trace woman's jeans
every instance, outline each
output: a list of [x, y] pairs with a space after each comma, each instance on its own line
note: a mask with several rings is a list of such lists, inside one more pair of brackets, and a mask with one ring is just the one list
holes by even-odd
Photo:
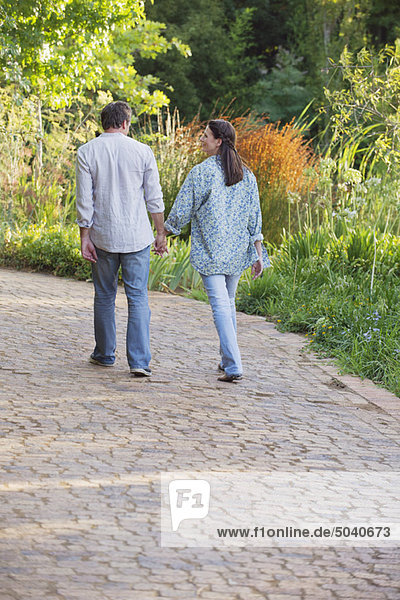
[[116, 340], [115, 311], [115, 301], [117, 290], [119, 266], [122, 270], [122, 277], [128, 302], [128, 321], [126, 339], [126, 349], [127, 357], [130, 368], [148, 368], [151, 358], [149, 337], [150, 313], [147, 290], [150, 256], [150, 245], [139, 252], [123, 253], [112, 253], [96, 248], [98, 259], [96, 263], [92, 264], [92, 271], [95, 290], [94, 307], [94, 324], [96, 345], [92, 357], [106, 364], [113, 364], [115, 360]]
[[235, 295], [240, 275], [227, 275], [219, 274], [206, 276], [202, 274], [203, 281], [213, 313], [214, 322], [219, 336], [220, 342], [221, 364], [227, 375], [242, 375], [242, 366], [240, 353], [237, 342], [236, 325]]

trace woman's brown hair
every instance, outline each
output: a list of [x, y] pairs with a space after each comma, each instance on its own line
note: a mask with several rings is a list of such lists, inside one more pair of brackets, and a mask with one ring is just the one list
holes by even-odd
[[219, 152], [225, 177], [225, 182], [228, 187], [239, 182], [243, 179], [243, 163], [241, 158], [236, 149], [236, 133], [234, 128], [229, 122], [222, 119], [217, 119], [209, 121], [208, 126], [216, 139], [221, 139], [222, 141]]

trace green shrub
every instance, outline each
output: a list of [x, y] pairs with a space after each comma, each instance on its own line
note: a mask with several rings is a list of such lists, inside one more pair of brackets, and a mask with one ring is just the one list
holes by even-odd
[[[7, 227], [3, 232], [0, 247], [0, 263], [4, 265], [19, 268], [27, 268], [37, 271], [46, 271], [56, 275], [72, 277], [85, 280], [91, 278], [91, 265], [81, 257], [79, 229], [77, 226], [64, 226], [60, 224], [48, 226], [43, 222], [41, 225], [29, 225], [23, 228], [13, 229]], [[162, 258], [152, 253], [150, 261], [149, 289], [172, 292], [176, 290], [188, 292], [195, 289], [201, 294], [202, 282], [200, 275], [194, 270], [189, 261], [190, 244], [175, 238], [169, 238], [169, 254]]]
[[81, 258], [80, 249], [79, 230], [77, 226], [64, 227], [60, 224], [48, 226], [44, 223], [40, 225], [32, 224], [23, 228], [14, 229], [6, 228], [0, 250], [0, 258], [3, 264], [19, 268], [28, 268], [37, 271], [47, 271], [57, 275], [74, 277], [78, 279], [86, 279], [91, 277], [90, 265]]

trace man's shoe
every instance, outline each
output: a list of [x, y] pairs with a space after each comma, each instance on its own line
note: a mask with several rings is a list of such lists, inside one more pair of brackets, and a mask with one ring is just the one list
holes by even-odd
[[152, 373], [150, 369], [142, 368], [131, 368], [130, 371], [131, 374], [136, 377], [149, 377], [153, 374]]
[[217, 378], [219, 379], [217, 380], [225, 382], [235, 383], [243, 379], [242, 375], [229, 375], [225, 373], [224, 374]]
[[225, 370], [221, 363], [218, 363], [218, 370], [224, 372]]
[[114, 363], [106, 363], [99, 360], [93, 357], [93, 355], [91, 355], [89, 361], [90, 363], [98, 365], [105, 367], [110, 367], [114, 366]]

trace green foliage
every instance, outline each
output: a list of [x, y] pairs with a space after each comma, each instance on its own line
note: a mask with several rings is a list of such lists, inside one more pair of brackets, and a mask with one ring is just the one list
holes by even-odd
[[327, 229], [319, 231], [305, 231], [286, 238], [272, 258], [273, 267], [266, 272], [261, 279], [243, 281], [239, 290], [238, 308], [247, 312], [264, 315], [275, 320], [281, 329], [304, 333], [312, 343], [312, 348], [328, 356], [336, 357], [344, 369], [376, 381], [400, 395], [400, 325], [398, 317], [398, 307], [400, 299], [400, 238], [388, 235], [379, 237], [376, 243], [375, 272], [374, 267], [375, 243], [370, 231], [349, 229], [346, 234], [338, 238], [332, 231]]
[[280, 47], [275, 59], [275, 66], [259, 82], [257, 86], [257, 93], [258, 99], [254, 108], [259, 114], [267, 113], [269, 117], [272, 121], [291, 121], [294, 115], [299, 115], [312, 98], [309, 90], [305, 88], [306, 83], [305, 79], [306, 73], [300, 69], [303, 58], [297, 58], [289, 51]]
[[78, 279], [88, 279], [91, 275], [90, 265], [81, 258], [80, 249], [79, 231], [77, 227], [64, 227], [60, 224], [49, 226], [44, 223], [38, 225], [32, 224], [25, 228], [13, 229], [7, 228], [4, 233], [0, 251], [1, 260], [4, 265], [20, 268], [28, 268], [39, 271], [48, 271], [57, 275], [74, 277]]
[[204, 126], [197, 118], [186, 125], [180, 123], [179, 113], [176, 109], [172, 114], [167, 110], [158, 112], [156, 124], [153, 119], [147, 119], [141, 124], [136, 126], [134, 134], [136, 138], [151, 146], [157, 160], [165, 207], [165, 213], [168, 214], [187, 175], [193, 166], [205, 159], [199, 143], [199, 138]]
[[330, 57], [337, 61], [346, 44], [354, 51], [360, 50], [368, 41], [367, 20], [372, 4], [372, 0], [289, 0], [291, 10], [288, 18], [290, 31], [289, 38], [293, 42], [290, 47], [293, 52], [304, 59], [304, 69], [307, 73], [306, 86], [309, 93], [317, 99], [317, 103], [323, 103], [323, 88], [330, 80], [332, 88], [337, 84], [332, 78], [332, 74], [328, 71]]
[[8, 80], [47, 98], [49, 102], [60, 105], [68, 103], [71, 96], [79, 94], [84, 84], [88, 89], [94, 89], [100, 73], [99, 68], [94, 59], [95, 52], [101, 45], [108, 46], [115, 25], [127, 28], [134, 27], [140, 19], [144, 18], [143, 6], [139, 0], [122, 0], [117, 3], [107, 0], [67, 0], [63, 2], [56, 0], [3, 0], [0, 18], [2, 27], [1, 48], [1, 65], [5, 72]]
[[146, 22], [142, 0], [121, 0], [116, 3], [111, 0], [17, 0], [13, 2], [4, 0], [0, 12], [0, 64], [4, 84], [13, 84], [16, 97], [21, 101], [24, 96], [32, 95], [38, 98], [38, 130], [41, 135], [40, 118], [41, 106], [62, 107], [69, 105], [84, 94], [92, 98], [100, 90], [123, 96], [133, 102], [138, 112], [153, 111], [169, 102], [167, 98], [160, 90], [149, 91], [149, 87], [157, 84], [157, 78], [139, 76], [134, 67], [134, 61], [141, 52], [147, 57], [166, 52], [173, 47], [183, 54], [188, 55], [190, 49], [175, 38], [168, 42], [162, 35], [163, 24]]
[[230, 24], [226, 37], [225, 48], [225, 66], [226, 74], [223, 80], [213, 81], [212, 86], [215, 91], [215, 94], [223, 105], [229, 105], [232, 101], [232, 91], [235, 97], [237, 111], [248, 110], [254, 102], [255, 94], [255, 85], [251, 83], [251, 75], [255, 68], [255, 62], [249, 54], [249, 50], [252, 45], [251, 35], [254, 18], [254, 8], [247, 7], [240, 11], [236, 11], [234, 20]]
[[400, 166], [400, 42], [393, 47], [387, 46], [377, 53], [364, 48], [354, 57], [346, 48], [342, 53], [338, 62], [333, 64], [334, 69], [340, 73], [343, 83], [341, 88], [334, 90], [326, 89], [325, 93], [329, 106], [330, 126], [333, 133], [332, 145], [337, 144], [342, 147], [352, 141], [354, 149], [354, 156], [348, 167], [352, 167], [356, 159], [360, 163], [363, 171], [375, 169], [380, 164], [384, 166], [386, 171], [398, 173]]
[[[81, 257], [79, 229], [76, 225], [64, 226], [60, 223], [52, 225], [43, 222], [39, 224], [33, 224], [20, 228], [3, 227], [0, 237], [0, 264], [18, 268], [28, 268], [35, 271], [47, 271], [56, 275], [72, 277], [85, 280], [91, 278], [91, 265]], [[190, 244], [176, 239], [169, 239], [169, 254], [163, 258], [151, 253], [149, 281], [149, 289], [170, 292], [180, 291], [190, 293], [194, 291], [201, 295], [203, 289], [201, 277], [189, 263]]]
[[387, 0], [371, 0], [367, 18], [367, 26], [368, 36], [375, 48], [380, 48], [387, 44], [394, 44], [396, 39], [400, 38], [400, 4], [396, 2], [391, 2]]
[[217, 0], [177, 0], [173, 3], [159, 2], [147, 7], [150, 18], [166, 23], [167, 27], [165, 35], [170, 39], [178, 37], [191, 47], [191, 57], [186, 60], [176, 51], [172, 51], [168, 56], [159, 55], [155, 61], [138, 60], [138, 70], [152, 74], [163, 81], [168, 82], [166, 92], [172, 103], [186, 118], [191, 119], [200, 111], [201, 118], [208, 119], [216, 104], [224, 106], [236, 98], [237, 111], [248, 109], [252, 104], [258, 75], [257, 68], [257, 59], [251, 54], [254, 11], [252, 7], [238, 8], [233, 7], [228, 16], [222, 3]]
[[284, 2], [277, 0], [253, 0], [245, 3], [241, 0], [207, 0], [178, 0], [172, 3], [158, 2], [147, 8], [151, 17], [166, 23], [166, 37], [178, 36], [192, 47], [192, 57], [185, 62], [177, 53], [162, 56], [151, 65], [140, 63], [146, 73], [149, 68], [154, 76], [172, 84], [173, 90], [166, 90], [172, 104], [177, 106], [183, 116], [191, 119], [201, 105], [201, 118], [208, 118], [217, 101], [226, 104], [226, 94], [237, 98], [237, 111], [248, 108], [271, 113], [271, 118], [289, 120], [300, 112], [310, 99], [314, 97], [318, 106], [324, 102], [323, 87], [328, 85], [331, 89], [341, 85], [340, 78], [332, 75], [329, 59], [337, 60], [346, 46], [353, 52], [357, 52], [368, 43], [380, 49], [386, 42], [393, 43], [399, 36], [400, 5], [382, 0], [288, 0]]
[[[60, 221], [67, 222], [75, 219], [74, 194], [74, 167], [76, 147], [94, 137], [98, 125], [90, 111], [99, 109], [95, 103], [90, 109], [84, 106], [76, 106], [73, 113], [65, 109], [45, 109], [42, 114], [41, 161], [42, 177], [35, 167], [38, 156], [38, 137], [35, 117], [36, 97], [25, 98], [18, 107], [14, 103], [12, 90], [0, 88], [0, 176], [2, 183], [0, 190], [0, 220], [8, 223], [17, 222], [20, 226], [30, 220], [37, 223], [44, 219], [50, 224]], [[87, 108], [88, 114], [82, 111]], [[99, 100], [103, 99], [101, 94]]]
[[190, 294], [194, 291], [201, 292], [203, 288], [202, 280], [200, 275], [191, 265], [189, 260], [190, 250], [190, 244], [178, 239], [168, 238], [168, 247], [169, 251], [168, 255], [162, 258], [156, 256], [152, 257], [150, 268], [149, 283], [149, 290], [155, 290], [173, 292], [178, 291], [183, 291]]
[[321, 263], [321, 278], [325, 277], [324, 271], [328, 266], [330, 271], [341, 273], [356, 273], [364, 272], [372, 275], [372, 268], [375, 263], [377, 273], [385, 276], [396, 277], [400, 275], [400, 238], [391, 234], [384, 234], [374, 235], [373, 230], [369, 229], [346, 227], [345, 231], [339, 235], [327, 227], [321, 227], [313, 231], [307, 228], [290, 236], [286, 235], [280, 248], [275, 257], [274, 269], [285, 273], [287, 268], [291, 269], [296, 262], [312, 260], [316, 267]]
[[114, 91], [123, 90], [125, 99], [135, 107], [137, 114], [145, 113], [153, 114], [161, 107], [168, 104], [169, 100], [163, 91], [153, 88], [160, 85], [160, 79], [152, 75], [140, 75], [135, 68], [135, 62], [139, 56], [146, 58], [154, 58], [159, 54], [165, 54], [173, 47], [181, 56], [186, 57], [190, 55], [190, 48], [174, 37], [169, 42], [162, 34], [165, 24], [143, 20], [134, 28], [128, 29], [120, 27], [115, 30], [111, 41], [108, 47], [101, 47], [96, 53], [96, 59], [101, 67], [103, 75], [102, 80], [97, 82], [97, 86], [105, 91], [110, 90]]
[[[339, 236], [347, 232], [349, 228], [369, 228], [373, 231], [400, 236], [400, 182], [398, 178], [388, 175], [381, 177], [372, 177], [363, 175], [359, 170], [347, 167], [352, 151], [348, 152], [349, 146], [343, 145], [335, 161], [330, 157], [320, 159], [309, 173], [314, 185], [309, 191], [307, 197], [297, 192], [287, 192], [288, 211], [291, 217], [289, 223], [291, 232], [300, 231], [305, 227], [312, 230], [325, 226]], [[271, 238], [273, 242], [277, 238]]]

